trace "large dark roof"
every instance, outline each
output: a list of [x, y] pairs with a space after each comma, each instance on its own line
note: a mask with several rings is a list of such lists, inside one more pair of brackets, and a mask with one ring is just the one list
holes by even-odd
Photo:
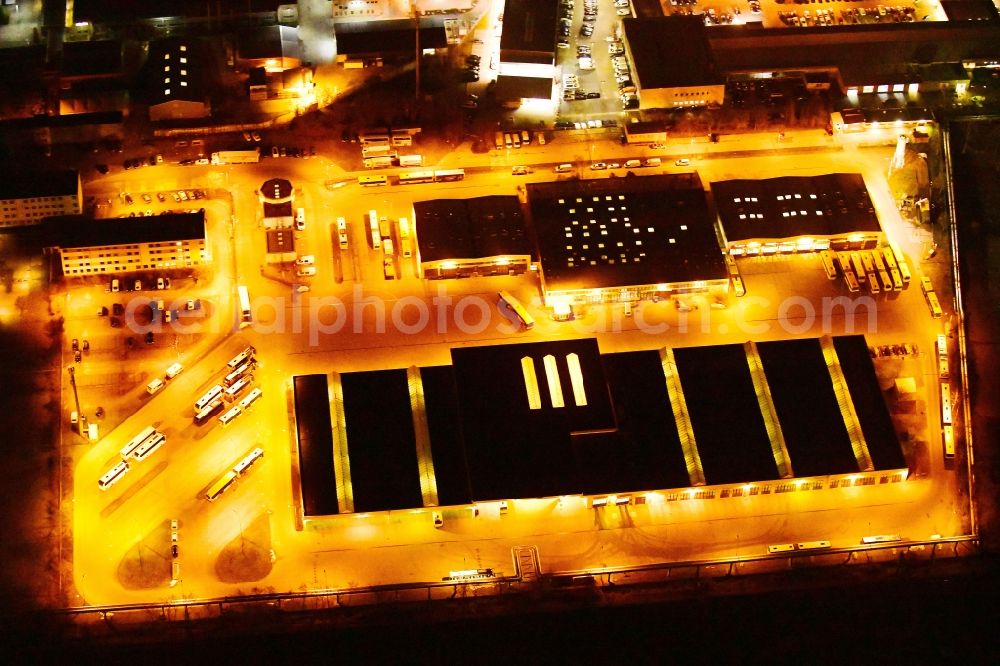
[[150, 42], [149, 55], [146, 65], [149, 72], [149, 104], [153, 105], [175, 101], [189, 101], [202, 102], [206, 99], [205, 70], [207, 56], [202, 43], [199, 39], [170, 37]]
[[195, 213], [171, 213], [149, 217], [92, 219], [82, 216], [63, 216], [47, 218], [44, 223], [47, 246], [63, 249], [205, 239], [205, 218], [203, 210]]
[[422, 262], [452, 259], [469, 259], [509, 255], [531, 255], [530, 245], [526, 236], [525, 225], [518, 197], [509, 195], [495, 195], [470, 199], [440, 199], [428, 201], [414, 202], [416, 233]]
[[293, 215], [291, 202], [288, 201], [276, 204], [265, 202], [263, 204], [263, 216], [265, 219], [278, 218], [287, 218]]
[[887, 407], [864, 336], [854, 335], [833, 337], [833, 343], [875, 470], [901, 469], [907, 466]]
[[293, 191], [293, 186], [289, 180], [282, 178], [273, 178], [264, 182], [261, 186], [260, 191], [265, 200], [278, 201], [285, 199], [292, 195]]
[[[525, 62], [551, 64], [554, 58], [556, 25], [558, 9], [558, 0], [507, 0], [504, 6], [504, 19], [500, 44], [502, 62]], [[544, 56], [544, 61], [537, 60], [538, 56]]]
[[636, 78], [642, 88], [650, 89], [718, 84], [723, 81], [716, 71], [701, 15], [687, 16], [670, 16], [654, 18], [624, 18], [622, 24]]
[[[412, 19], [400, 19], [396, 20], [344, 22], [335, 24], [335, 29], [338, 53], [349, 55], [413, 52], [415, 45], [415, 36]], [[446, 29], [432, 18], [420, 18], [420, 48], [425, 49], [438, 49], [447, 47]]]
[[64, 128], [106, 124], [117, 125], [123, 123], [123, 113], [119, 111], [102, 111], [100, 112], [83, 113], [55, 116], [40, 115], [27, 118], [19, 118], [7, 120], [0, 120], [0, 129], [24, 130], [42, 128]]
[[638, 177], [604, 178], [527, 184], [527, 190], [532, 219], [531, 224], [547, 290], [620, 287], [726, 278], [726, 269], [700, 180], [695, 173]]
[[440, 505], [455, 505], [471, 503], [472, 498], [464, 447], [462, 441], [459, 403], [453, 370], [451, 366], [420, 367], [426, 419], [431, 447], [438, 497]]
[[835, 393], [831, 376], [818, 339], [809, 339], [760, 342], [757, 347], [795, 476], [800, 477], [858, 472], [859, 468], [851, 444], [849, 435]]
[[6, 167], [0, 170], [0, 200], [53, 196], [75, 195], [79, 188], [79, 179], [78, 172], [74, 170], [48, 171], [30, 171]]
[[102, 40], [96, 41], [65, 42], [62, 47], [62, 64], [61, 71], [63, 75], [72, 76], [89, 76], [114, 75], [122, 73], [123, 66], [122, 55], [122, 42], [118, 40]]
[[500, 75], [497, 79], [497, 84], [493, 92], [498, 99], [542, 99], [547, 100], [552, 98], [553, 92], [553, 82], [551, 78], [512, 76]]
[[755, 239], [777, 239], [801, 236], [825, 236], [878, 231], [880, 226], [861, 174], [836, 173], [816, 176], [790, 176], [756, 180], [735, 180], [712, 182], [711, 188], [727, 242]]
[[885, 25], [818, 26], [792, 29], [760, 29], [747, 26], [714, 26], [708, 33], [713, 57], [720, 71], [766, 71], [815, 67], [838, 68], [847, 85], [880, 82], [901, 82], [909, 72], [909, 64], [961, 61], [967, 59], [995, 59], [1000, 53], [1000, 24], [942, 22], [934, 21]]
[[244, 29], [239, 32], [237, 38], [238, 57], [242, 59], [257, 59], [290, 57], [299, 59], [301, 52], [298, 31], [296, 27], [276, 25]]
[[[463, 438], [474, 500], [491, 500], [556, 496], [583, 492], [584, 488], [571, 434], [575, 432], [614, 429], [614, 416], [595, 339], [503, 345], [451, 349], [460, 410]], [[553, 407], [543, 357], [552, 355], [557, 369], [565, 406]], [[568, 366], [568, 354], [575, 354], [580, 364], [586, 403], [578, 406], [572, 386]], [[522, 365], [524, 357], [534, 370], [539, 390], [540, 409], [530, 409]]]
[[673, 352], [707, 484], [738, 483], [778, 479], [778, 471], [743, 345], [731, 344], [701, 347], [677, 348]]
[[356, 512], [417, 508], [423, 505], [420, 485], [412, 411], [406, 369], [348, 373], [341, 374], [343, 400], [354, 507]]
[[203, 0], [143, 0], [139, 3], [134, 0], [74, 0], [74, 18], [79, 21], [88, 20], [98, 23], [130, 23], [137, 19], [160, 17], [205, 17], [209, 11], [217, 17], [221, 13], [225, 16], [256, 12], [274, 12], [283, 0], [241, 0], [237, 2], [207, 3]]
[[327, 378], [326, 374], [297, 375], [293, 379], [293, 395], [297, 432], [297, 440], [299, 457], [298, 464], [303, 511], [305, 516], [333, 515], [339, 512], [333, 456], [332, 427]]
[[659, 351], [640, 351], [601, 355], [601, 359], [606, 375], [619, 429], [614, 432], [578, 435], [573, 438], [574, 449], [579, 461], [584, 492], [588, 494], [619, 493], [685, 487], [691, 485], [667, 389]]

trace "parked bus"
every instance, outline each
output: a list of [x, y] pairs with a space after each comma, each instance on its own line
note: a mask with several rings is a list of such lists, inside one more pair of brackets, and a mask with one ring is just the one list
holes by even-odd
[[901, 540], [901, 536], [897, 534], [884, 534], [882, 535], [866, 536], [862, 538], [862, 544], [871, 544], [900, 541]]
[[878, 277], [881, 282], [882, 290], [886, 292], [894, 291], [894, 284], [887, 272], [883, 270], [879, 270], [877, 273]]
[[855, 293], [859, 292], [860, 288], [858, 281], [853, 271], [845, 267], [844, 274], [844, 278], [850, 292]]
[[873, 295], [877, 295], [881, 292], [879, 281], [877, 277], [874, 273], [869, 273], [867, 276], [867, 281], [870, 293]]
[[127, 444], [120, 450], [120, 455], [123, 460], [130, 458], [140, 446], [156, 433], [154, 426], [148, 426], [139, 433]]
[[261, 448], [257, 447], [242, 459], [233, 467], [232, 471], [238, 475], [241, 475], [254, 464], [263, 457], [264, 453]]
[[259, 398], [262, 396], [262, 389], [256, 386], [250, 393], [239, 402], [239, 407], [246, 412], [252, 404]]
[[206, 499], [213, 501], [223, 494], [237, 479], [237, 474], [231, 470], [228, 471], [213, 484], [208, 490], [206, 494]]
[[933, 285], [930, 279], [926, 276], [922, 276], [920, 279], [921, 288], [924, 294], [926, 295], [934, 291]]
[[376, 133], [374, 134], [360, 134], [358, 138], [362, 146], [381, 145], [389, 145], [390, 141], [390, 136], [385, 133]]
[[828, 250], [824, 250], [820, 252], [821, 259], [824, 269], [829, 280], [836, 280], [837, 276], [837, 270], [833, 263], [832, 252]]
[[239, 416], [242, 410], [240, 409], [238, 405], [234, 405], [225, 413], [219, 417], [219, 422], [224, 426], [226, 426], [234, 420], [238, 416]]
[[376, 210], [371, 208], [368, 214], [369, 220], [369, 226], [372, 245], [373, 249], [377, 250], [381, 248], [381, 235], [379, 227], [379, 222]]
[[400, 173], [398, 177], [398, 181], [400, 185], [423, 183], [434, 182], [434, 171], [428, 170], [426, 171], [415, 171]]
[[455, 169], [451, 170], [438, 170], [434, 172], [434, 182], [441, 182], [456, 181], [464, 179], [465, 175], [464, 169]]
[[252, 323], [252, 316], [249, 296], [247, 287], [244, 285], [238, 285], [238, 294], [241, 313], [241, 323]]
[[937, 296], [935, 292], [931, 291], [926, 294], [926, 299], [933, 318], [938, 319], [942, 317], [943, 313]]
[[952, 424], [945, 424], [942, 429], [942, 435], [945, 458], [952, 458], [955, 456], [954, 433]]
[[210, 418], [218, 413], [222, 408], [224, 404], [222, 398], [218, 398], [205, 406], [201, 411], [197, 412], [194, 418], [196, 425], [202, 425]]
[[228, 367], [235, 368], [239, 366], [254, 355], [256, 350], [253, 346], [248, 346], [238, 354], [231, 359], [227, 364]]
[[952, 406], [950, 394], [950, 386], [947, 382], [943, 382], [940, 386], [941, 410], [941, 420], [943, 425], [952, 425]]
[[890, 271], [890, 277], [893, 283], [893, 289], [896, 291], [900, 291], [904, 288], [904, 283], [899, 272], [898, 268], [892, 268]]
[[101, 490], [105, 490], [122, 478], [129, 469], [129, 464], [125, 461], [121, 461], [111, 469], [104, 474], [99, 480], [99, 487]]
[[151, 455], [153, 453], [165, 442], [165, 435], [156, 431], [153, 436], [146, 440], [135, 452], [135, 460], [140, 461]]
[[943, 334], [938, 334], [936, 342], [936, 349], [938, 361], [939, 374], [939, 378], [944, 379], [949, 378], [949, 362], [947, 344], [947, 337]]
[[532, 316], [521, 303], [518, 299], [505, 290], [498, 291], [498, 294], [500, 299], [521, 322], [526, 330], [534, 327], [534, 320]]
[[400, 167], [420, 167], [423, 163], [423, 156], [418, 154], [412, 154], [408, 155], [400, 155], [398, 159]]
[[358, 177], [358, 183], [362, 186], [382, 186], [388, 184], [388, 177], [385, 175], [363, 175]]
[[194, 405], [194, 409], [196, 413], [204, 409], [207, 405], [220, 398], [223, 391], [223, 388], [219, 383], [209, 389]]
[[897, 258], [897, 266], [900, 273], [901, 277], [904, 287], [909, 284], [911, 278], [911, 274], [909, 270], [908, 266], [905, 261], [900, 258]]
[[850, 265], [859, 283], [862, 283], [866, 281], [866, 272], [858, 252], [850, 252]]
[[224, 387], [231, 387], [253, 369], [257, 365], [252, 358], [247, 358], [242, 365], [232, 371], [224, 378], [223, 383]]
[[253, 375], [248, 375], [239, 379], [225, 390], [224, 395], [224, 399], [229, 402], [233, 401], [237, 395], [247, 388], [253, 381]]

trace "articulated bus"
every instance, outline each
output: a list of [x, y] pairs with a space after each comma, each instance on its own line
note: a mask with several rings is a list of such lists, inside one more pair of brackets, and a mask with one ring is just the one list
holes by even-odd
[[218, 413], [222, 408], [224, 404], [222, 398], [218, 398], [213, 401], [204, 407], [201, 411], [197, 412], [194, 418], [196, 425], [202, 425], [210, 418]]
[[435, 177], [435, 172], [430, 170], [425, 171], [415, 171], [400, 173], [398, 177], [399, 185], [434, 182]]
[[219, 383], [208, 390], [194, 405], [195, 413], [200, 412], [208, 405], [215, 400], [220, 398], [223, 391], [223, 388]]
[[837, 280], [837, 270], [834, 264], [833, 257], [833, 251], [827, 250], [822, 250], [820, 254], [824, 269], [829, 280]]
[[206, 493], [206, 499], [213, 501], [223, 494], [237, 479], [237, 474], [231, 470], [229, 470], [210, 487]]
[[157, 432], [151, 437], [145, 441], [135, 452], [135, 461], [141, 461], [156, 451], [164, 443], [166, 438], [164, 434]]
[[948, 379], [950, 374], [947, 341], [945, 334], [938, 334], [936, 342], [936, 347], [938, 363], [939, 379]]
[[941, 411], [941, 421], [943, 425], [952, 425], [952, 406], [950, 394], [950, 385], [947, 383], [942, 383], [940, 387]]
[[464, 179], [465, 175], [464, 169], [455, 169], [451, 170], [440, 170], [434, 171], [434, 182], [441, 182], [456, 181]]
[[228, 374], [223, 381], [223, 385], [226, 387], [230, 387], [233, 385], [245, 375], [255, 368], [256, 364], [253, 358], [249, 358], [241, 365]]
[[225, 400], [230, 402], [235, 399], [236, 396], [244, 390], [249, 387], [253, 380], [253, 375], [251, 374], [239, 379], [225, 390], [224, 394]]
[[101, 490], [105, 490], [122, 478], [129, 469], [129, 464], [125, 461], [121, 461], [99, 479], [99, 487]]
[[866, 274], [864, 266], [858, 252], [851, 252], [849, 256], [850, 258], [850, 264], [853, 272], [860, 283], [864, 283], [866, 280]]
[[242, 364], [248, 358], [253, 356], [256, 350], [253, 346], [249, 346], [232, 358], [226, 365], [231, 368], [236, 368]]
[[518, 299], [505, 290], [498, 291], [498, 296], [518, 318], [522, 323], [525, 329], [531, 329], [534, 325], [534, 319]]
[[242, 459], [233, 467], [232, 471], [238, 475], [241, 475], [255, 463], [263, 457], [264, 453], [261, 448], [257, 447]]
[[385, 175], [364, 175], [358, 177], [358, 183], [363, 186], [382, 186], [388, 184], [388, 177]]
[[154, 426], [147, 426], [127, 444], [120, 450], [120, 455], [123, 460], [130, 458], [141, 445], [156, 433]]
[[252, 315], [249, 296], [247, 287], [244, 285], [238, 285], [238, 294], [241, 313], [241, 323], [252, 323]]

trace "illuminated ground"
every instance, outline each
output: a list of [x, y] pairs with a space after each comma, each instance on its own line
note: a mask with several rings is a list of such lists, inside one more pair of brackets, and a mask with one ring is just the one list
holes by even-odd
[[[504, 516], [496, 505], [443, 510], [444, 526], [434, 528], [430, 510], [348, 515], [296, 526], [294, 436], [290, 418], [290, 377], [295, 374], [449, 364], [451, 346], [596, 336], [602, 352], [763, 340], [846, 332], [843, 313], [804, 321], [802, 306], [842, 293], [825, 276], [817, 256], [740, 260], [748, 295], [717, 311], [703, 302], [684, 324], [671, 302], [643, 303], [629, 319], [617, 308], [591, 308], [572, 324], [554, 322], [533, 303], [538, 324], [532, 331], [514, 335], [498, 331], [499, 315], [475, 332], [478, 309], [469, 308], [462, 328], [449, 310], [441, 325], [408, 335], [393, 331], [393, 306], [406, 324], [414, 322], [415, 298], [430, 306], [440, 287], [455, 300], [478, 295], [491, 304], [496, 290], [504, 287], [531, 304], [538, 285], [530, 278], [486, 278], [443, 283], [417, 281], [412, 264], [400, 260], [402, 279], [387, 283], [382, 276], [381, 257], [364, 243], [363, 214], [371, 207], [390, 217], [409, 216], [413, 198], [478, 196], [515, 190], [508, 156], [453, 156], [471, 175], [460, 183], [363, 189], [354, 184], [330, 191], [321, 183], [343, 175], [323, 160], [267, 160], [259, 166], [222, 170], [164, 167], [100, 180], [86, 192], [112, 196], [126, 183], [131, 192], [207, 185], [231, 192], [238, 224], [229, 243], [226, 207], [219, 201], [208, 206], [216, 267], [210, 284], [183, 284], [184, 294], [200, 295], [214, 306], [213, 330], [132, 359], [104, 358], [108, 370], [155, 375], [179, 354], [187, 369], [153, 399], [143, 399], [142, 380], [123, 392], [96, 381], [86, 392], [91, 405], [117, 403], [121, 415], [136, 412], [94, 446], [74, 445], [74, 577], [77, 605], [210, 597], [261, 590], [293, 591], [439, 579], [453, 569], [488, 567], [512, 575], [512, 546], [537, 545], [543, 572], [764, 553], [768, 544], [827, 538], [836, 546], [856, 545], [864, 535], [894, 533], [916, 540], [969, 532], [960, 476], [943, 464], [936, 423], [936, 392], [924, 390], [917, 407], [931, 418], [914, 417], [916, 438], [928, 443], [925, 473], [905, 483], [706, 501], [692, 500], [624, 508], [590, 509], [581, 498], [515, 501]], [[752, 149], [744, 155], [704, 154], [706, 146], [690, 146], [702, 179], [861, 171], [887, 232], [911, 258], [916, 281], [924, 238], [902, 226], [884, 179], [891, 148], [838, 148], [819, 132], [791, 136], [793, 149], [778, 153], [773, 136], [713, 146], [712, 150]], [[293, 271], [277, 280], [262, 276], [263, 244], [253, 189], [270, 176], [289, 177], [308, 215], [300, 252], [315, 254], [318, 271], [309, 291], [292, 297]], [[192, 425], [192, 402], [217, 379], [227, 360], [246, 343], [257, 345], [261, 365], [254, 374], [265, 397], [228, 427]], [[934, 336], [943, 329], [929, 314], [916, 284], [892, 301], [880, 301], [876, 327], [866, 332], [872, 344], [915, 342], [923, 353], [909, 363], [924, 386], [935, 387]], [[106, 493], [97, 489], [96, 479], [112, 465], [123, 442], [151, 422], [167, 435], [168, 443]], [[363, 297], [384, 298], [388, 325], [379, 333], [375, 305], [368, 305], [339, 331], [315, 334], [316, 298], [338, 297], [350, 314]], [[109, 298], [101, 285], [73, 288], [65, 306], [68, 339], [87, 327], [97, 326], [94, 305]], [[204, 489], [255, 444], [266, 449], [265, 461], [215, 503], [203, 500]], [[255, 299], [258, 324], [215, 344], [229, 328], [232, 284], [246, 283]], [[589, 151], [582, 144], [559, 143], [520, 151], [516, 163], [576, 161]], [[181, 583], [170, 588], [169, 522], [180, 520]], [[341, 255], [328, 226], [340, 214], [350, 224], [351, 250]], [[634, 156], [646, 152], [610, 143], [590, 144], [600, 158]], [[788, 310], [785, 326], [778, 324], [782, 300], [793, 295], [806, 299]], [[543, 181], [555, 176], [541, 164], [527, 180]], [[100, 333], [88, 331], [93, 345], [114, 332], [105, 325]], [[471, 171], [476, 164], [497, 167], [493, 173]], [[319, 320], [330, 324], [333, 310], [328, 305]]]

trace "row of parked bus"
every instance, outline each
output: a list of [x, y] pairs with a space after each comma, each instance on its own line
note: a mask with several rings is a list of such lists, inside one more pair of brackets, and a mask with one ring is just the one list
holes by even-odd
[[156, 430], [153, 426], [147, 426], [129, 441], [120, 451], [121, 461], [105, 473], [99, 480], [99, 486], [100, 490], [106, 490], [123, 477], [130, 469], [130, 461], [139, 462], [146, 459], [162, 446], [166, 440], [165, 434]]
[[235, 483], [237, 479], [246, 473], [257, 461], [261, 460], [264, 454], [263, 450], [259, 446], [250, 452], [239, 461], [229, 470], [213, 483], [206, 493], [206, 499], [213, 501], [219, 497]]
[[[227, 367], [229, 371], [221, 382], [213, 386], [194, 403], [194, 422], [200, 426], [221, 412], [226, 404], [234, 403], [237, 397], [252, 385], [254, 378], [251, 372], [256, 368], [255, 351], [254, 346], [248, 346], [228, 362]], [[260, 387], [254, 387], [249, 394], [219, 417], [219, 421], [223, 426], [227, 425], [262, 395]]]
[[909, 285], [911, 275], [904, 258], [894, 248], [886, 247], [872, 250], [841, 252], [829, 249], [821, 251], [821, 258], [825, 272], [830, 280], [835, 280], [842, 276], [850, 292], [855, 293], [859, 292], [862, 285], [866, 285], [872, 296], [885, 292], [900, 291]]

